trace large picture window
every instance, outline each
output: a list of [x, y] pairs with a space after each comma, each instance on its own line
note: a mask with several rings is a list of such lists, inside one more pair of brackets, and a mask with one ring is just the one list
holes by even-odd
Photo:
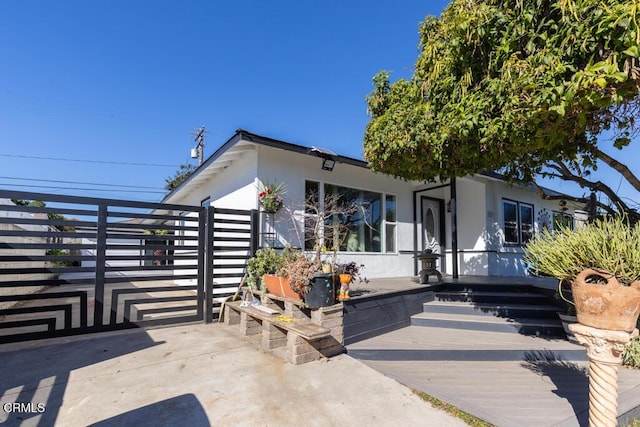
[[509, 200], [503, 200], [503, 226], [505, 243], [517, 245], [527, 243], [533, 237], [534, 225], [533, 205]]
[[[333, 236], [333, 241], [324, 243], [328, 249], [336, 245], [341, 252], [396, 252], [396, 200], [394, 195], [386, 195], [381, 193], [331, 184], [323, 184], [313, 181], [306, 181], [305, 186], [307, 197], [311, 194], [318, 194], [322, 186], [323, 194], [316, 201], [320, 203], [332, 199], [346, 206], [355, 205], [359, 208], [348, 214], [343, 214], [338, 218], [327, 218], [323, 224], [325, 231], [325, 239], [329, 236]], [[346, 230], [344, 234], [337, 238], [329, 229], [337, 222], [341, 222], [341, 228]], [[305, 249], [312, 250], [313, 242], [309, 240], [311, 236], [305, 236]], [[307, 227], [315, 219], [306, 214]]]

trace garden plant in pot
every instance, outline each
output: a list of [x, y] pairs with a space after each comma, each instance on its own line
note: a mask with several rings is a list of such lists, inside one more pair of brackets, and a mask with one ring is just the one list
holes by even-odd
[[360, 282], [369, 282], [366, 278], [361, 275], [361, 271], [365, 268], [364, 264], [358, 264], [352, 261], [348, 263], [340, 265], [338, 268], [339, 274], [339, 279], [341, 285], [338, 297], [339, 300], [346, 300], [350, 299], [350, 290], [349, 285], [357, 280]]
[[304, 300], [307, 306], [311, 308], [316, 308], [320, 306], [332, 305], [335, 301], [334, 286], [330, 275], [323, 275], [318, 273], [322, 265], [300, 251], [287, 246], [281, 252], [272, 248], [263, 248], [258, 250], [254, 257], [250, 258], [247, 264], [248, 278], [247, 283], [250, 289], [259, 287], [263, 292], [300, 301]]
[[257, 250], [254, 256], [247, 261], [247, 271], [248, 275], [247, 284], [250, 288], [261, 289], [262, 279], [264, 275], [275, 275], [280, 268], [285, 264], [285, 256], [281, 255], [276, 249], [270, 248], [262, 248]]
[[284, 296], [296, 299], [300, 299], [299, 295], [291, 289], [288, 279], [282, 274], [281, 269], [301, 253], [287, 245], [281, 252], [273, 248], [262, 248], [256, 251], [256, 255], [248, 260], [247, 265], [248, 278], [247, 283], [250, 288], [257, 288], [264, 292], [269, 292], [277, 295]]
[[552, 232], [544, 230], [525, 246], [525, 260], [533, 265], [539, 272], [570, 282], [578, 322], [586, 326], [600, 329], [630, 332], [635, 329], [640, 309], [640, 225], [630, 225], [626, 218], [615, 217], [600, 219], [574, 230], [566, 226]]

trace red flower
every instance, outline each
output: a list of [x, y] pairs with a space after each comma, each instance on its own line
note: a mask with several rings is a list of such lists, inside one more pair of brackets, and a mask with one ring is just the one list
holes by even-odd
[[261, 198], [265, 196], [266, 194], [267, 193], [263, 191], [259, 193], [259, 197]]
[[267, 193], [270, 194], [272, 193], [272, 190], [271, 189], [267, 189]]

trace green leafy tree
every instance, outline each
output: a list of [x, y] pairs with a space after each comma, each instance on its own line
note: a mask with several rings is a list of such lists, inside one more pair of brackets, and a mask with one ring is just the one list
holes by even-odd
[[[47, 207], [45, 202], [38, 200], [11, 199], [14, 204], [20, 206], [27, 206], [34, 207], [43, 208]], [[49, 212], [46, 217], [51, 220], [66, 220], [67, 218], [60, 214]], [[65, 226], [57, 225], [55, 227], [62, 231], [65, 231]]]
[[[612, 204], [600, 208], [636, 215], [634, 211], [605, 184], [588, 176], [600, 161], [615, 169], [640, 193], [640, 181], [627, 166], [606, 154], [598, 146], [598, 136], [607, 131], [614, 132], [613, 145], [620, 149], [628, 145], [637, 132], [635, 121], [639, 111], [640, 67], [640, 2], [626, 0], [453, 0], [439, 18], [428, 16], [420, 27], [420, 52], [412, 79], [390, 83], [390, 72], [380, 72], [374, 78], [374, 89], [367, 98], [371, 118], [364, 135], [364, 154], [373, 169], [408, 179], [432, 181], [490, 171], [499, 171], [512, 180], [531, 181], [540, 174], [573, 181], [590, 190], [605, 192]], [[590, 198], [577, 198], [587, 203]]]
[[46, 205], [43, 201], [35, 200], [12, 199], [11, 199], [14, 204], [20, 206], [44, 207], [46, 207]]
[[164, 188], [169, 191], [171, 191], [176, 188], [186, 180], [190, 176], [191, 176], [196, 169], [196, 166], [189, 164], [182, 164], [173, 176], [165, 179], [166, 184]]

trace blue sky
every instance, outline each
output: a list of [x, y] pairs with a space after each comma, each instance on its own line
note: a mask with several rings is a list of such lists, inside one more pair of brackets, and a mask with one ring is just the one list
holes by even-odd
[[[392, 70], [392, 78], [409, 77], [418, 54], [418, 26], [427, 14], [439, 15], [448, 2], [404, 0], [393, 5], [380, 1], [335, 1], [315, 2], [284, 0], [269, 2], [248, 0], [226, 1], [158, 1], [4, 0], [0, 6], [0, 188], [156, 201], [161, 199], [166, 177], [172, 175], [180, 164], [190, 162], [189, 150], [195, 145], [191, 132], [202, 125], [207, 127], [205, 156], [209, 155], [239, 128], [304, 145], [323, 146], [344, 155], [361, 158], [363, 132], [368, 119], [364, 98], [372, 88], [371, 79], [378, 70]], [[552, 185], [562, 191], [570, 191], [569, 186]], [[46, 182], [49, 181], [83, 182], [87, 184]], [[23, 187], [27, 185], [68, 188]], [[57, 161], [52, 158], [86, 161]]]

